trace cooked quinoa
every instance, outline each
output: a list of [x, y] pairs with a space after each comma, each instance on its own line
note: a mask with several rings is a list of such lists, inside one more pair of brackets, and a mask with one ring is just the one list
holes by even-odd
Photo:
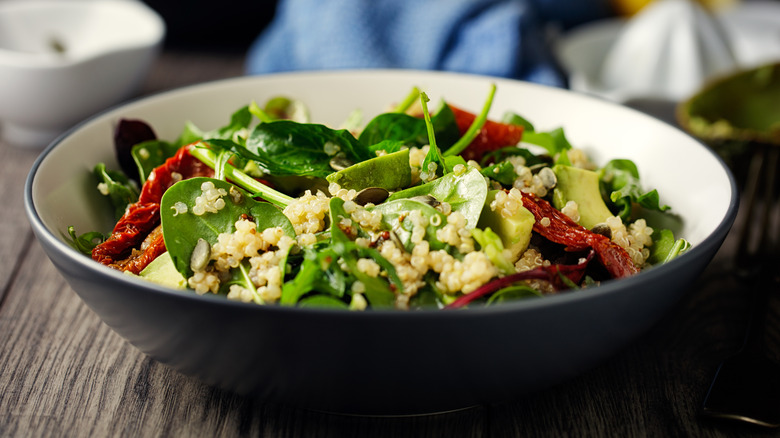
[[[331, 196], [320, 191], [315, 194], [308, 191], [288, 205], [283, 211], [296, 230], [296, 239], [286, 236], [278, 226], [258, 232], [255, 222], [245, 219], [235, 222], [235, 232], [219, 234], [218, 242], [212, 246], [208, 265], [188, 279], [188, 285], [198, 293], [218, 292], [221, 284], [229, 278], [229, 270], [247, 259], [251, 267], [249, 274], [254, 290], [235, 284], [229, 287], [228, 299], [246, 302], [273, 303], [279, 300], [284, 277], [283, 262], [291, 250], [313, 245], [317, 242], [316, 234], [325, 230], [329, 211], [328, 207], [331, 197], [339, 197], [345, 200], [343, 207], [350, 217], [341, 220], [343, 229], [357, 223], [370, 237], [357, 237], [354, 242], [365, 248], [377, 245], [381, 255], [392, 264], [404, 287], [396, 297], [396, 308], [408, 309], [410, 299], [425, 284], [424, 277], [429, 271], [437, 274], [436, 287], [446, 294], [469, 293], [499, 275], [499, 270], [485, 253], [478, 250], [464, 216], [444, 201], [435, 208], [446, 217], [446, 224], [435, 231], [438, 240], [457, 249], [463, 257], [461, 261], [444, 250], [430, 250], [429, 242], [425, 240], [425, 231], [431, 220], [423, 217], [418, 210], [412, 211], [407, 218], [412, 224], [411, 237], [414, 246], [410, 252], [392, 239], [383, 239], [382, 216], [381, 212], [354, 203], [356, 192], [330, 184]], [[613, 241], [628, 251], [634, 263], [642, 267], [648, 258], [652, 231], [641, 218], [627, 228], [617, 216], [607, 219]], [[226, 192], [204, 182], [201, 194], [192, 208], [193, 212], [215, 212], [224, 207]], [[512, 217], [522, 205], [521, 189], [514, 187], [510, 190], [498, 192], [489, 207], [505, 217]], [[536, 248], [530, 247], [513, 262], [518, 273], [550, 264]], [[388, 273], [372, 258], [359, 258], [356, 268], [371, 277], [387, 277]], [[353, 299], [351, 310], [364, 310], [367, 302], [362, 295], [365, 285], [358, 281], [352, 285]], [[547, 281], [531, 280], [526, 283], [544, 293], [554, 293], [554, 288]], [[579, 219], [578, 205], [570, 201], [561, 211], [575, 221]], [[455, 172], [464, 173], [468, 167], [461, 165]], [[524, 186], [522, 190], [533, 191], [534, 187]], [[180, 207], [183, 214], [188, 210], [185, 205]], [[541, 225], [549, 224], [549, 219], [544, 218]]]
[[[373, 308], [417, 309], [431, 306], [462, 307], [474, 302], [489, 305], [527, 293], [525, 285], [544, 295], [635, 274], [651, 260], [654, 230], [632, 214], [645, 208], [662, 212], [667, 208], [639, 187], [638, 171], [632, 161], [616, 159], [599, 168], [583, 149], [572, 148], [560, 130], [528, 134], [531, 125], [486, 124], [487, 108], [471, 122], [453, 107], [433, 125], [426, 115], [426, 132], [444, 133], [436, 142], [421, 135], [421, 124], [406, 117], [426, 110], [427, 95], [396, 119], [396, 114], [362, 128], [352, 116], [339, 132], [315, 123], [269, 123], [249, 108], [249, 112], [263, 121], [220, 128], [221, 140], [205, 138], [181, 148], [153, 171], [145, 184], [180, 184], [159, 202], [160, 235], [176, 271], [185, 277], [187, 286], [199, 294], [225, 294], [228, 299], [247, 303], [337, 307], [360, 311]], [[125, 254], [143, 255], [153, 239], [147, 236], [142, 244], [112, 252], [118, 238], [91, 254], [96, 261], [115, 267]], [[116, 183], [104, 176], [97, 186], [99, 193], [115, 198]], [[685, 250], [677, 239], [675, 252], [653, 251], [652, 260], [667, 260]], [[142, 211], [139, 202], [125, 206], [125, 213]], [[139, 148], [138, 156], [151, 161], [150, 149]], [[668, 242], [670, 229], [658, 232]], [[260, 137], [267, 145], [248, 144]], [[154, 176], [168, 170], [167, 179]]]

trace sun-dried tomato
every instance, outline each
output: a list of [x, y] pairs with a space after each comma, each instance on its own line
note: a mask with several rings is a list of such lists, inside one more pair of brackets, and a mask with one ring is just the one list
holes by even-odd
[[[117, 269], [129, 271], [137, 274], [154, 258], [152, 253], [133, 262], [119, 263], [123, 260], [133, 255], [133, 250], [139, 247], [144, 240], [160, 222], [160, 203], [163, 193], [178, 180], [202, 176], [213, 176], [213, 170], [190, 154], [186, 145], [163, 164], [152, 171], [143, 186], [138, 201], [130, 205], [122, 217], [115, 226], [110, 237], [105, 241], [94, 248], [92, 252], [92, 258], [101, 263]], [[165, 250], [164, 242], [161, 247], [158, 242], [145, 249], [158, 255]]]
[[[503, 147], [516, 145], [522, 139], [523, 127], [516, 125], [508, 124], [487, 120], [480, 131], [477, 136], [461, 154], [464, 159], [480, 161], [483, 155], [486, 153]], [[473, 122], [477, 115], [450, 105], [449, 106], [454, 114], [456, 122], [462, 135], [466, 132]]]
[[552, 242], [565, 245], [572, 250], [582, 250], [590, 247], [595, 251], [598, 259], [613, 278], [622, 278], [638, 273], [639, 269], [635, 266], [627, 251], [603, 235], [595, 233], [578, 224], [544, 200], [532, 194], [521, 192], [524, 207], [534, 215], [535, 219], [533, 230]]

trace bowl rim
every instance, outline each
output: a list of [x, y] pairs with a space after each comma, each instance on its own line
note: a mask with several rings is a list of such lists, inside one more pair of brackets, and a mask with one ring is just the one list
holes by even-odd
[[[696, 260], [699, 255], [711, 251], [713, 255], [722, 243], [736, 218], [739, 202], [739, 194], [735, 177], [722, 158], [690, 134], [663, 121], [624, 105], [573, 91], [519, 80], [467, 73], [405, 69], [347, 69], [335, 70], [283, 72], [252, 76], [243, 76], [202, 82], [134, 98], [103, 110], [75, 125], [51, 142], [39, 155], [33, 164], [27, 176], [24, 187], [24, 208], [36, 237], [89, 272], [110, 281], [126, 282], [145, 291], [202, 303], [239, 308], [246, 311], [267, 312], [285, 314], [304, 314], [346, 318], [447, 318], [463, 318], [493, 316], [499, 314], [531, 311], [543, 307], [564, 306], [617, 293], [629, 293], [636, 284], [653, 281]], [[454, 311], [434, 308], [411, 311], [392, 309], [374, 309], [364, 312], [357, 312], [325, 308], [303, 308], [292, 306], [270, 305], [259, 305], [228, 300], [223, 296], [212, 294], [199, 295], [191, 291], [178, 290], [128, 275], [103, 265], [80, 253], [61, 240], [45, 226], [35, 207], [32, 190], [37, 171], [48, 155], [73, 133], [107, 113], [133, 103], [163, 99], [170, 95], [185, 94], [194, 90], [233, 82], [260, 81], [287, 76], [355, 75], [394, 74], [467, 77], [508, 83], [520, 83], [529, 86], [575, 94], [587, 100], [596, 101], [631, 112], [669, 126], [699, 145], [715, 158], [728, 178], [730, 199], [725, 213], [714, 230], [699, 243], [670, 262], [641, 272], [631, 277], [606, 282], [588, 291], [547, 295], [538, 299], [515, 300], [498, 305], [459, 309]]]

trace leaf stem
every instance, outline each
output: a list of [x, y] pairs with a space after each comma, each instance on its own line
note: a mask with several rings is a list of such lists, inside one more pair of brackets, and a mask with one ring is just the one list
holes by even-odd
[[420, 89], [415, 86], [399, 105], [393, 110], [393, 112], [402, 113], [406, 111], [416, 101], [420, 94]]
[[[258, 181], [245, 173], [226, 163], [224, 166], [224, 176], [236, 184], [271, 203], [283, 208], [290, 204], [293, 200], [293, 198], [275, 190]], [[213, 151], [204, 146], [196, 144], [189, 147], [190, 154], [198, 159], [211, 168], [215, 168], [217, 164], [217, 156]]]
[[249, 112], [257, 117], [261, 122], [266, 123], [273, 121], [273, 119], [263, 110], [259, 106], [255, 101], [252, 101], [249, 107]]
[[438, 174], [438, 170], [441, 169], [441, 175], [449, 173], [449, 170], [436, 143], [434, 127], [431, 121], [430, 114], [428, 110], [427, 103], [430, 100], [426, 93], [422, 92], [420, 95], [420, 100], [423, 111], [424, 120], [426, 125], [429, 143], [429, 151], [423, 161], [421, 169], [421, 173], [429, 173], [430, 169], [428, 168], [430, 163], [434, 163], [437, 167], [436, 174]]
[[465, 134], [451, 147], [444, 152], [444, 156], [453, 156], [458, 155], [465, 150], [478, 134], [481, 129], [487, 120], [487, 117], [493, 101], [496, 90], [496, 84], [491, 84], [490, 92], [480, 114], [475, 119], [469, 127]]

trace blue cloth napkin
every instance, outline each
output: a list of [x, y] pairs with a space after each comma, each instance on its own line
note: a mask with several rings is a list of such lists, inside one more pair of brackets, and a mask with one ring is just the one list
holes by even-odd
[[570, 7], [559, 9], [571, 16], [579, 11], [587, 14], [597, 10], [581, 0], [554, 0], [282, 0], [278, 4], [275, 18], [253, 44], [247, 54], [246, 73], [252, 74], [305, 70], [376, 68], [402, 68], [455, 71], [521, 79], [556, 86], [563, 86], [566, 80], [556, 67], [553, 56], [545, 40], [544, 12], [554, 11], [564, 2]]

